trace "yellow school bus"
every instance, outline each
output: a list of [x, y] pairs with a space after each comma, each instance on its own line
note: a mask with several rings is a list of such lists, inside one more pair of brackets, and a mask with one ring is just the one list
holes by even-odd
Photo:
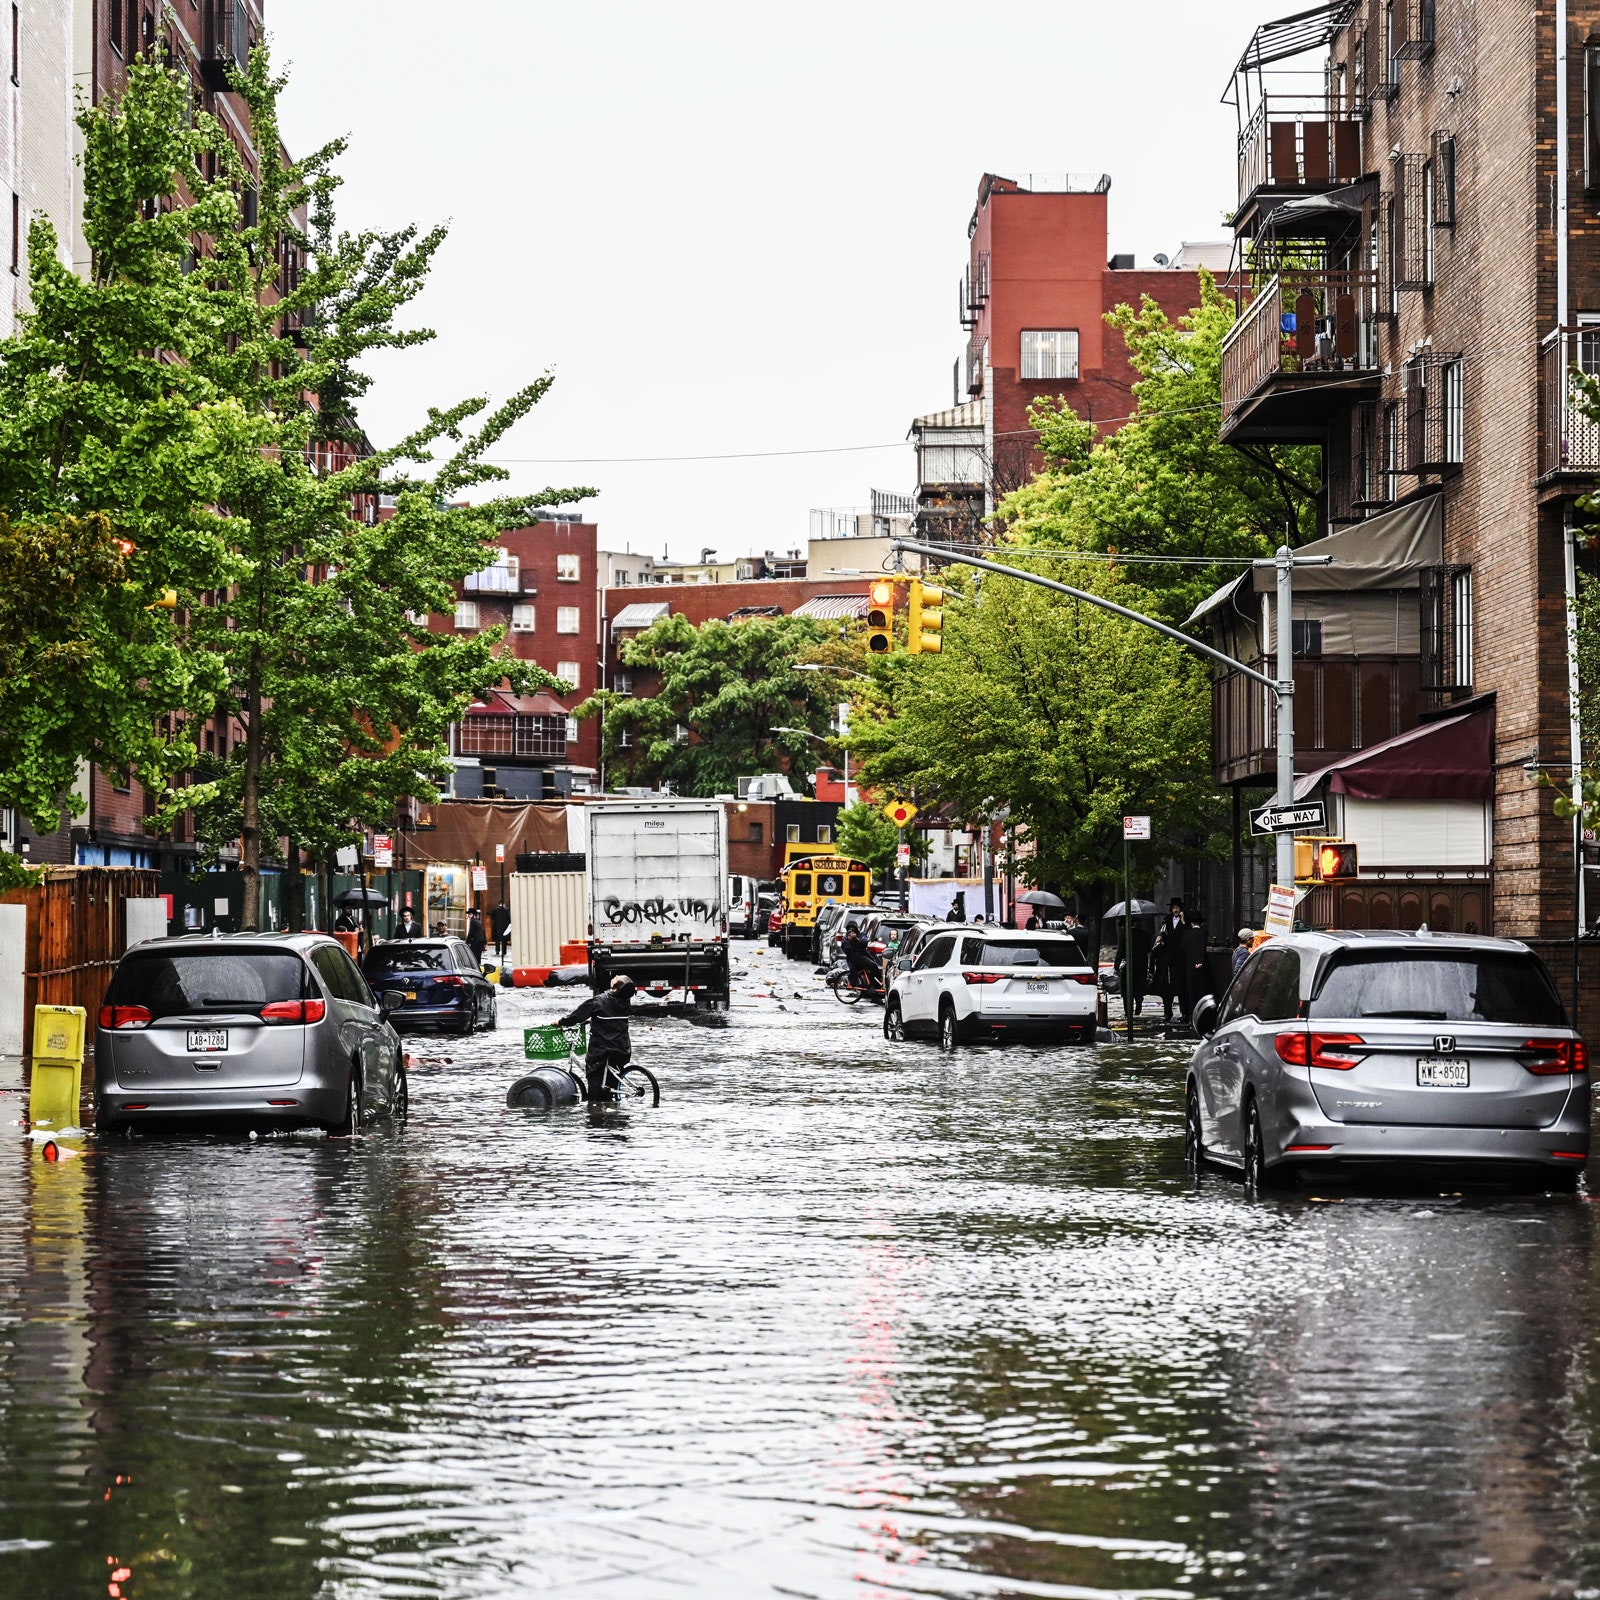
[[830, 854], [816, 854], [793, 861], [780, 872], [783, 907], [783, 942], [786, 955], [793, 959], [813, 956], [813, 929], [820, 909], [830, 902], [863, 907], [871, 904], [872, 876], [869, 867], [856, 859]]

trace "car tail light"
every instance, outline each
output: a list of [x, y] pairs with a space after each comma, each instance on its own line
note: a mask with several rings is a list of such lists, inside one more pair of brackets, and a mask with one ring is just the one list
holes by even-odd
[[882, 953], [886, 948], [885, 944], [881, 942], [871, 942], [868, 947], [871, 951], [878, 953]]
[[1558, 1150], [1551, 1152], [1552, 1158], [1582, 1161], [1587, 1161], [1587, 1155], [1580, 1151], [1564, 1151]]
[[273, 1099], [268, 1101], [269, 1106], [278, 1107], [290, 1107], [299, 1103], [294, 1099]]
[[1587, 1071], [1587, 1047], [1583, 1039], [1549, 1040], [1530, 1039], [1521, 1047], [1521, 1051], [1534, 1059], [1524, 1059], [1523, 1064], [1527, 1070], [1537, 1075], [1560, 1075]]
[[118, 1006], [106, 1005], [99, 1008], [98, 1019], [99, 1027], [106, 1030], [142, 1028], [146, 1027], [153, 1021], [152, 1014], [143, 1006]]
[[1361, 1036], [1350, 1034], [1328, 1034], [1312, 1033], [1308, 1036], [1309, 1066], [1334, 1070], [1350, 1070], [1362, 1061], [1366, 1042]]
[[1001, 975], [997, 974], [968, 971], [964, 971], [961, 975], [964, 982], [970, 985], [977, 985], [992, 984], [998, 982]]
[[1090, 986], [1096, 986], [1098, 981], [1096, 975], [1092, 973], [1082, 973], [1080, 974], [1070, 974], [1071, 980], [1081, 985]]
[[1317, 1153], [1329, 1151], [1333, 1146], [1326, 1144], [1307, 1144], [1292, 1144], [1285, 1147], [1285, 1153]]
[[1308, 1064], [1308, 1037], [1305, 1033], [1297, 1032], [1281, 1032], [1275, 1036], [1275, 1049], [1280, 1059], [1289, 1064], [1303, 1066]]
[[432, 983], [436, 986], [446, 986], [461, 987], [465, 983], [462, 977], [455, 975], [443, 975], [432, 978]]
[[260, 1017], [265, 1022], [277, 1022], [306, 1024], [320, 1022], [326, 1016], [326, 1003], [321, 999], [274, 1002], [261, 1007]]

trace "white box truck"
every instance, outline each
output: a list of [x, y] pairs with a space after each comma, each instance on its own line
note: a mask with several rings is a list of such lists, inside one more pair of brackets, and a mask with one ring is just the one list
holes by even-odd
[[631, 976], [643, 991], [659, 993], [686, 988], [697, 1003], [713, 1008], [726, 1008], [729, 992], [728, 923], [726, 901], [728, 849], [726, 811], [720, 802], [663, 799], [596, 802], [586, 806], [589, 891], [589, 982], [597, 993], [621, 972]]

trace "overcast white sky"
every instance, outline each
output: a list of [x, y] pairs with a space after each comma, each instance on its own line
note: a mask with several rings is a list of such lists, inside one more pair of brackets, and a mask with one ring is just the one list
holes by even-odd
[[[1141, 266], [1185, 239], [1225, 238], [1220, 218], [1234, 201], [1234, 121], [1218, 94], [1256, 23], [1297, 8], [1283, 0], [1094, 0], [809, 0], [803, 7], [714, 0], [491, 0], [449, 7], [432, 0], [266, 0], [278, 63], [292, 69], [285, 132], [298, 149], [347, 133], [342, 219], [352, 227], [449, 220], [452, 233], [418, 315], [440, 338], [383, 364], [363, 421], [381, 441], [414, 424], [425, 407], [479, 391], [501, 397], [549, 366], [558, 374], [552, 393], [507, 441], [518, 487], [589, 484], [603, 492], [587, 505], [607, 546], [723, 556], [804, 546], [808, 507], [864, 504], [869, 488], [912, 488], [911, 416], [950, 403], [952, 362], [965, 346], [954, 303], [980, 173], [1109, 171], [1112, 251], [1134, 251]], [[673, 456], [859, 445], [892, 448], [763, 460], [567, 465], [549, 458]]]

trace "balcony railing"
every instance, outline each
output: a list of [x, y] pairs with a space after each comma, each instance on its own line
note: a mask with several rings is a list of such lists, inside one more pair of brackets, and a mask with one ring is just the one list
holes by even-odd
[[1369, 271], [1318, 271], [1277, 274], [1262, 287], [1225, 340], [1221, 354], [1223, 423], [1276, 377], [1335, 378], [1377, 370], [1375, 327], [1377, 276]]
[[1591, 377], [1600, 377], [1600, 327], [1562, 328], [1546, 336], [1540, 350], [1540, 384], [1542, 407], [1541, 473], [1600, 473], [1600, 424], [1580, 405], [1581, 393], [1573, 384], [1574, 369]]
[[967, 391], [969, 395], [977, 395], [983, 393], [984, 381], [983, 370], [987, 340], [975, 337], [968, 342], [966, 357], [967, 381]]
[[219, 91], [228, 89], [228, 71], [234, 68], [242, 70], [246, 64], [250, 45], [250, 14], [245, 0], [211, 0], [200, 61], [202, 80], [208, 89]]
[[1362, 174], [1362, 123], [1359, 113], [1343, 101], [1325, 96], [1265, 96], [1238, 139], [1238, 196], [1241, 208], [1259, 189], [1316, 191], [1357, 180]]

